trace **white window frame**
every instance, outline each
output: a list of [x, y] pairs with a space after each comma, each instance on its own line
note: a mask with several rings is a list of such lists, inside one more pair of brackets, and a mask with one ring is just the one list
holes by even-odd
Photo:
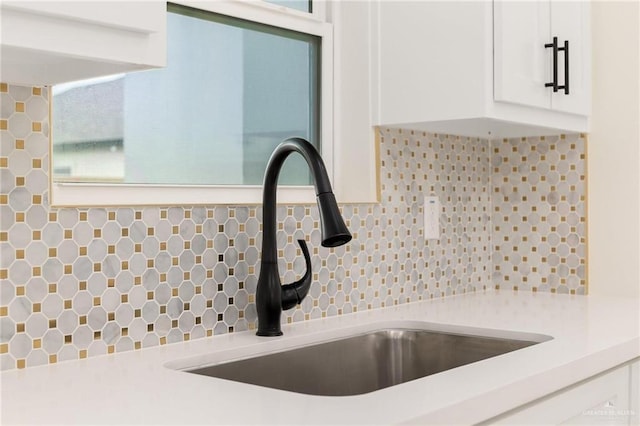
[[[50, 183], [51, 205], [55, 207], [71, 207], [177, 205], [249, 205], [262, 203], [262, 185], [181, 185], [85, 183], [53, 182], [52, 164], [50, 164]], [[321, 38], [321, 74], [320, 107], [321, 125], [320, 130], [321, 154], [332, 182], [334, 177], [333, 116], [333, 28], [326, 18], [330, 2], [317, 0], [313, 3], [312, 14], [259, 0], [227, 0], [209, 1], [187, 0], [172, 0], [173, 3], [317, 36]], [[315, 203], [315, 192], [312, 185], [305, 186], [280, 186], [278, 190], [278, 204], [302, 204]], [[52, 163], [52, 143], [50, 143], [50, 163]]]

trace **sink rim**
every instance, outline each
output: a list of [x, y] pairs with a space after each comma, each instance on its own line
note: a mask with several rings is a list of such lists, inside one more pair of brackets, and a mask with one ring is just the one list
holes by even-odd
[[[192, 370], [254, 358], [307, 347], [379, 331], [393, 329], [407, 329], [467, 336], [474, 336], [488, 338], [519, 340], [535, 342], [531, 347], [536, 347], [545, 342], [552, 341], [554, 337], [546, 334], [517, 331], [513, 330], [476, 327], [412, 320], [394, 320], [390, 321], [377, 321], [357, 326], [343, 327], [294, 335], [289, 334], [275, 338], [256, 337], [251, 343], [229, 349], [213, 350], [205, 354], [168, 361], [163, 364], [165, 368], [179, 372], [188, 372]], [[224, 380], [211, 377], [207, 379]]]

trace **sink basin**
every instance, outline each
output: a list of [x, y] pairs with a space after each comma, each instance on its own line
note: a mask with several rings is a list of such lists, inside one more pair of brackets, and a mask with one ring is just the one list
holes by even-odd
[[364, 394], [534, 345], [541, 341], [478, 336], [418, 329], [393, 328], [377, 330], [341, 339], [225, 363], [185, 370], [191, 373], [305, 394], [329, 396], [343, 396]]

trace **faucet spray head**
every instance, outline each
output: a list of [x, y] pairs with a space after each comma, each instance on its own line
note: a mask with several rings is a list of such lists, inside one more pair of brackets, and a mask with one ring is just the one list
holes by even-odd
[[353, 238], [346, 226], [340, 213], [334, 194], [331, 192], [325, 192], [317, 195], [317, 200], [320, 216], [322, 239], [321, 245], [325, 247], [337, 247], [347, 243]]

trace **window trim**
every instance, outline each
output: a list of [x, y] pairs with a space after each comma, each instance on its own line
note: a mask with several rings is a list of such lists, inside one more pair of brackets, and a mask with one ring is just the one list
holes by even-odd
[[[85, 207], [181, 205], [249, 205], [262, 203], [262, 185], [173, 185], [53, 182], [53, 172], [50, 172], [50, 199], [52, 207]], [[332, 182], [335, 176], [334, 158], [333, 97], [333, 29], [331, 24], [326, 21], [326, 9], [328, 2], [318, 1], [314, 4], [312, 14], [270, 3], [253, 0], [204, 1], [176, 0], [173, 3], [203, 10], [314, 35], [321, 38], [320, 128], [321, 153]], [[312, 186], [280, 186], [278, 190], [278, 204], [304, 204], [315, 203], [315, 192]], [[50, 135], [49, 170], [52, 171], [52, 154], [53, 147], [51, 134], [56, 129], [52, 129]], [[50, 120], [51, 116], [52, 95], [49, 90]]]

